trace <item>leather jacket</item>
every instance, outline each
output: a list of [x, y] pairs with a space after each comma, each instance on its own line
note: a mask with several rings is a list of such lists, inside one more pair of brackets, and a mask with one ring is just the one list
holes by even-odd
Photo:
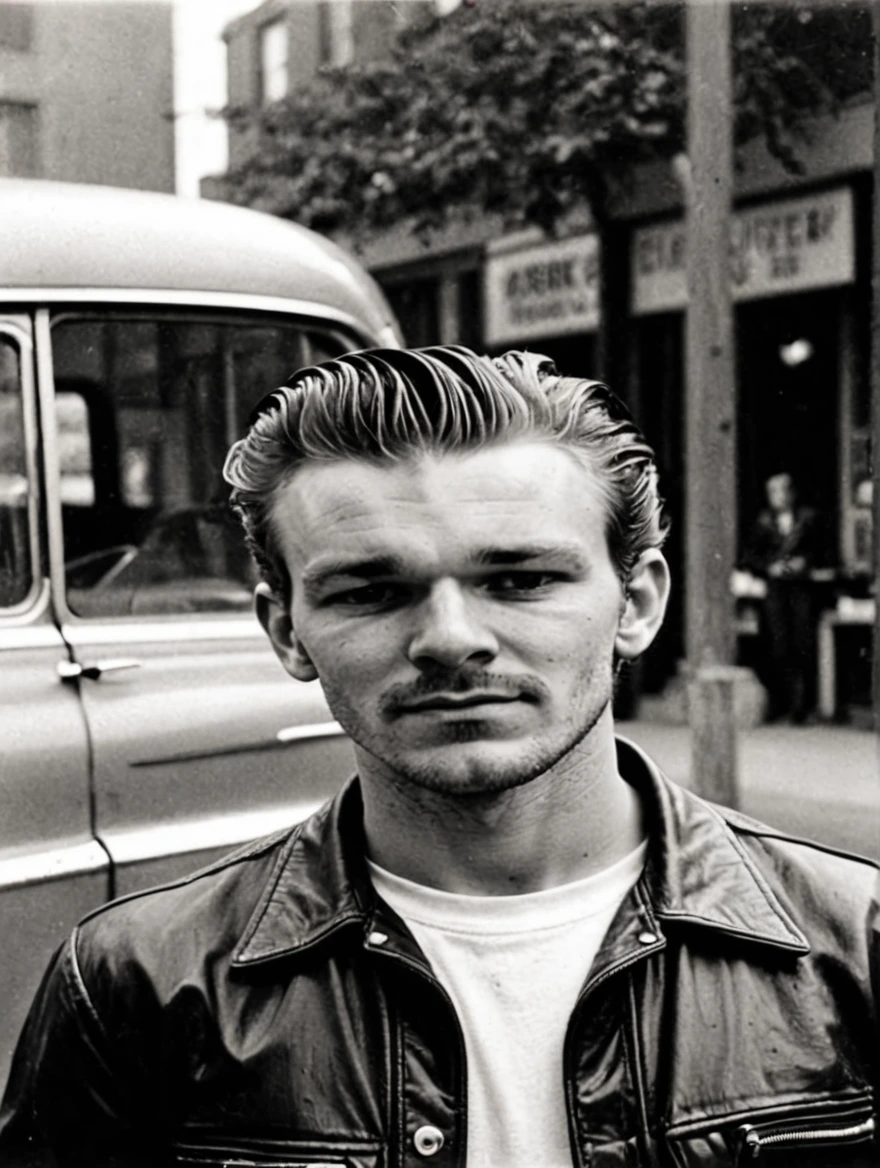
[[[330, 804], [294, 830], [265, 839], [184, 880], [104, 906], [81, 923], [48, 970], [20, 1041], [0, 1119], [0, 1162], [4, 1165], [255, 1165], [368, 1168], [450, 1168], [466, 1164], [467, 1076], [461, 1031], [452, 1006], [404, 925], [373, 891], [365, 867], [360, 792], [355, 779]], [[705, 802], [668, 781], [639, 750], [620, 740], [620, 771], [641, 793], [650, 829], [646, 870], [613, 921], [570, 1018], [563, 1059], [573, 1165], [583, 1168], [757, 1164], [759, 1168], [863, 1168], [880, 1163], [873, 1127], [878, 1068], [876, 868], [870, 863], [797, 839]]]

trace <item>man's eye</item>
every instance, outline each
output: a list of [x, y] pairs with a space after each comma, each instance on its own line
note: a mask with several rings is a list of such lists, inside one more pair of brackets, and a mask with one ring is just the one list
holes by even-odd
[[344, 590], [331, 594], [324, 603], [349, 607], [390, 605], [399, 600], [402, 592], [400, 586], [386, 583], [377, 583]]
[[521, 594], [528, 594], [545, 589], [557, 580], [557, 576], [552, 573], [535, 571], [517, 571], [495, 574], [486, 581], [489, 590], [502, 595]]

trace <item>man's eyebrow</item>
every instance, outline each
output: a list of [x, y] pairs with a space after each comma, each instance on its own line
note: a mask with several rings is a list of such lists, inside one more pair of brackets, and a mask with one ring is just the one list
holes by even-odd
[[549, 545], [537, 544], [508, 547], [490, 547], [481, 549], [475, 558], [479, 564], [489, 566], [508, 566], [538, 560], [561, 562], [573, 567], [582, 567], [584, 558], [576, 546], [565, 544], [555, 544]]
[[399, 575], [403, 569], [403, 561], [398, 557], [387, 555], [355, 560], [342, 559], [321, 561], [303, 570], [303, 585], [306, 592], [310, 594], [317, 593], [330, 580], [336, 577], [352, 577], [368, 579], [390, 575]]

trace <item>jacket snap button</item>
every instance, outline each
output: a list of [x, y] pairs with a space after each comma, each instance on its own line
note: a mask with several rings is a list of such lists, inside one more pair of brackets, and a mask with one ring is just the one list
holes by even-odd
[[654, 933], [646, 931], [638, 934], [638, 942], [644, 945], [649, 945], [655, 943], [658, 939]]
[[378, 931], [374, 931], [369, 934], [368, 939], [368, 944], [379, 946], [385, 944], [388, 940], [388, 935]]
[[417, 1129], [413, 1138], [414, 1145], [418, 1153], [424, 1156], [431, 1156], [437, 1153], [442, 1147], [444, 1143], [444, 1135], [438, 1128], [432, 1125], [424, 1125]]

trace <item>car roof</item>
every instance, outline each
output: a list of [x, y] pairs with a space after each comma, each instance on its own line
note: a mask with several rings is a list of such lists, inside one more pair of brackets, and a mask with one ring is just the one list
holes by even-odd
[[398, 333], [394, 317], [377, 284], [351, 257], [329, 240], [288, 220], [216, 201], [93, 185], [5, 178], [0, 181], [0, 300], [45, 291], [48, 299], [63, 299], [63, 291], [84, 292], [91, 290], [221, 294], [318, 305], [357, 323], [366, 338], [386, 344]]

